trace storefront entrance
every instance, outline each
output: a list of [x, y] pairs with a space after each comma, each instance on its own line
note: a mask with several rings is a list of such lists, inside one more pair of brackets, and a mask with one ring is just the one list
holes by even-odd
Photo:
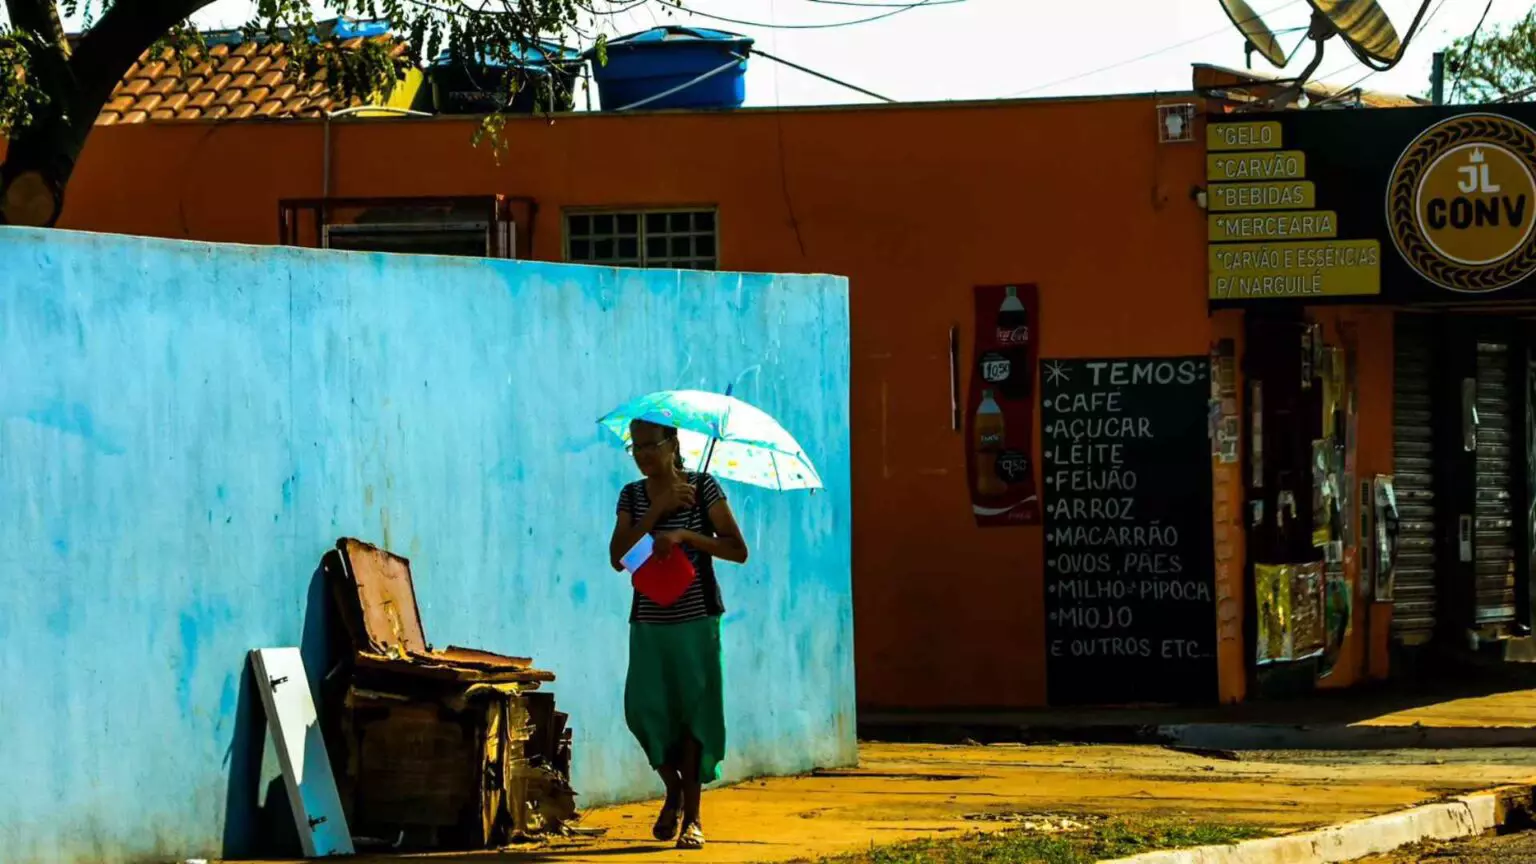
[[1529, 508], [1532, 462], [1530, 321], [1517, 311], [1483, 314], [1407, 311], [1396, 312], [1393, 405], [1394, 480], [1399, 520], [1391, 637], [1394, 644], [1408, 649], [1437, 642], [1474, 649], [1530, 634], [1531, 610], [1529, 583], [1532, 521]]
[[[1455, 667], [1418, 659], [1536, 659], [1532, 633], [1532, 505], [1536, 451], [1532, 417], [1536, 306], [1536, 111], [1529, 104], [1370, 111], [1292, 111], [1213, 118], [1208, 141], [1208, 296], [1212, 311], [1241, 310], [1243, 317], [1245, 531], [1251, 636], [1250, 694], [1261, 696]], [[1335, 631], [1352, 607], [1355, 637]]]

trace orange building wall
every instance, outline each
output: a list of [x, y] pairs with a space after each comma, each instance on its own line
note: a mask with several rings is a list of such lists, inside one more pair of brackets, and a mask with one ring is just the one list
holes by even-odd
[[[960, 326], [962, 370], [971, 366], [972, 285], [1030, 281], [1041, 285], [1040, 352], [1043, 357], [1205, 354], [1213, 336], [1205, 299], [1205, 220], [1189, 192], [1204, 181], [1201, 145], [1158, 143], [1155, 100], [1123, 99], [863, 109], [571, 117], [510, 122], [504, 156], [470, 148], [473, 121], [374, 120], [333, 125], [332, 196], [474, 195], [500, 193], [537, 198], [540, 206], [532, 258], [560, 259], [562, 206], [715, 204], [719, 207], [722, 269], [837, 273], [851, 278], [854, 556], [859, 697], [865, 707], [935, 708], [1020, 707], [1044, 704], [1045, 684], [1041, 529], [976, 529], [970, 511], [962, 435], [951, 429], [948, 342], [950, 325]], [[144, 125], [98, 129], [89, 142], [68, 196], [63, 227], [261, 244], [277, 242], [277, 200], [321, 196], [322, 126], [315, 122]], [[1224, 696], [1241, 693], [1241, 641], [1223, 643]]]

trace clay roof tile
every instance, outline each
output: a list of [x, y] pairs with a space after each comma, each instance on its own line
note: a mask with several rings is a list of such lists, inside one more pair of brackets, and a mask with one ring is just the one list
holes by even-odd
[[[301, 80], [282, 43], [221, 43], [179, 55], [172, 49], [144, 53], [120, 81], [95, 121], [101, 125], [142, 122], [148, 119], [175, 120], [262, 117], [316, 117], [340, 104], [359, 105], [365, 101], [353, 97], [341, 102], [330, 89], [331, 71], [322, 65], [314, 74]], [[394, 56], [404, 56], [409, 50], [403, 41], [396, 39], [390, 49]], [[356, 50], [364, 41], [358, 37], [341, 43], [343, 48]]]

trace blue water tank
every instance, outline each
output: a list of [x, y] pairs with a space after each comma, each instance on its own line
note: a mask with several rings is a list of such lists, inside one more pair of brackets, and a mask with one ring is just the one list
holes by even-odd
[[[588, 52], [603, 111], [612, 111], [634, 106], [642, 110], [724, 108], [739, 108], [745, 100], [745, 75], [752, 38], [729, 32], [681, 26], [663, 26], [609, 40], [606, 47], [607, 64], [598, 62], [595, 51]], [[723, 66], [728, 67], [714, 75], [685, 87], [687, 83]], [[682, 89], [640, 105], [634, 105], [678, 87]]]

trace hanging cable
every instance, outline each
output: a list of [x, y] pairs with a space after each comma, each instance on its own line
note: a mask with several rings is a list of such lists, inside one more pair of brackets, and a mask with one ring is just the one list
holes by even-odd
[[1318, 108], [1331, 103], [1344, 97], [1353, 92], [1364, 82], [1378, 73], [1375, 69], [1345, 87], [1341, 88], [1313, 105], [1308, 108]]
[[[806, 2], [821, 5], [861, 8], [887, 8], [910, 7], [914, 4], [909, 0], [905, 2], [860, 2], [860, 0], [803, 0]], [[950, 5], [967, 2], [967, 0], [935, 0], [930, 5], [935, 6]]]
[[864, 18], [838, 22], [790, 24], [767, 23], [733, 18], [700, 11], [675, 0], [652, 0], [657, 4], [673, 8], [691, 15], [735, 25], [784, 30], [825, 30], [870, 23], [888, 18], [920, 8], [950, 4], [958, 0], [923, 0], [892, 7], [888, 11]]
[[[1084, 78], [1089, 77], [1149, 59], [1205, 40], [1231, 31], [1230, 25], [1199, 36], [1163, 47], [1148, 53], [1084, 72], [1076, 74], [1007, 94], [1002, 98], [1013, 98]], [[1238, 22], [1239, 25], [1261, 20], [1263, 16], [1272, 14], [1305, 2], [1305, 0], [1291, 0], [1264, 12], [1255, 14], [1253, 18]]]
[[874, 92], [775, 56], [755, 47], [750, 49], [750, 53], [777, 62], [794, 69], [867, 96], [889, 103], [898, 101]]
[[1458, 63], [1455, 79], [1447, 97], [1447, 101], [1453, 101], [1462, 81], [1463, 73], [1467, 65], [1467, 59], [1475, 48], [1478, 35], [1491, 10], [1494, 0], [1488, 0], [1482, 14], [1472, 32], [1469, 38], [1468, 45]]

